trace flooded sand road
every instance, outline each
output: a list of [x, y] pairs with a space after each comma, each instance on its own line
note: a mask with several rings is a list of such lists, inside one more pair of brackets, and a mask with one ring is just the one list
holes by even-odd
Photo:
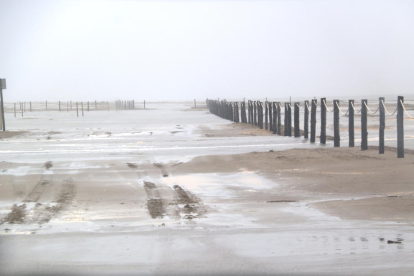
[[[25, 135], [11, 136], [0, 147], [2, 169], [0, 173], [0, 275], [50, 274], [79, 275], [192, 275], [196, 274], [227, 275], [329, 274], [348, 275], [410, 275], [414, 268], [411, 261], [414, 247], [412, 204], [414, 195], [412, 183], [414, 154], [406, 153], [406, 159], [397, 159], [391, 150], [380, 156], [376, 150], [336, 149], [315, 145], [303, 139], [271, 135], [253, 126], [230, 123], [203, 110], [194, 110], [181, 103], [160, 103], [152, 110], [105, 112], [101, 111], [89, 112], [82, 119], [65, 112], [34, 112], [25, 116], [36, 120], [16, 118], [12, 127], [26, 130]], [[54, 131], [47, 140], [44, 134]]]

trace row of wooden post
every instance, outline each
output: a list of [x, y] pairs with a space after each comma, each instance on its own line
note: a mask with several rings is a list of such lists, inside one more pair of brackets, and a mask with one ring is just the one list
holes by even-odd
[[[257, 126], [261, 129], [269, 130], [276, 134], [281, 135], [281, 102], [272, 102], [248, 101], [247, 106], [245, 101], [240, 103], [240, 117], [239, 112], [239, 103], [207, 99], [206, 103], [211, 113], [223, 118], [236, 122], [240, 122], [253, 125]], [[310, 142], [315, 144], [316, 132], [316, 120], [317, 100], [314, 99], [310, 101], [304, 101], [304, 138], [308, 140], [309, 130], [309, 110], [310, 112]], [[404, 97], [398, 95], [397, 108], [397, 158], [404, 158], [404, 112], [403, 107]], [[368, 132], [367, 121], [368, 117], [367, 100], [363, 99], [361, 102], [361, 150], [368, 150]], [[340, 104], [339, 100], [333, 100], [334, 147], [340, 147]], [[379, 133], [379, 153], [384, 154], [385, 106], [385, 98], [380, 96], [379, 101], [380, 122]], [[354, 118], [354, 100], [348, 100], [348, 107], [349, 139], [349, 147], [355, 147]], [[326, 145], [326, 115], [327, 111], [326, 98], [321, 98], [320, 109], [320, 118], [321, 122], [320, 137], [320, 143]], [[283, 136], [292, 136], [292, 117], [291, 119], [292, 107], [288, 102], [284, 104], [284, 121]], [[301, 137], [299, 125], [300, 121], [300, 102], [294, 102], [294, 137]]]

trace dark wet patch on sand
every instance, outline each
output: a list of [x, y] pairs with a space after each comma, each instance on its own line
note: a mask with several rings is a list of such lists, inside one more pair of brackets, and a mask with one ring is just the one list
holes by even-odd
[[2, 224], [6, 222], [11, 224], [18, 223], [22, 223], [26, 215], [26, 204], [19, 205], [19, 206], [16, 204], [14, 204], [11, 209], [11, 210], [6, 216], [1, 223]]
[[46, 168], [48, 171], [52, 166], [53, 168], [53, 164], [52, 161], [47, 161], [46, 163], [45, 161], [44, 168]]

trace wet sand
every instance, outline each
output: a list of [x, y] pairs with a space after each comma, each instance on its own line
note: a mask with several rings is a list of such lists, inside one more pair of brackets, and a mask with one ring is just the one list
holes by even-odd
[[[29, 133], [9, 138], [0, 147], [0, 271], [2, 275], [168, 275], [322, 275], [388, 275], [392, 273], [409, 276], [414, 268], [411, 260], [414, 249], [413, 216], [413, 178], [414, 154], [406, 150], [406, 158], [398, 160], [392, 148], [387, 148], [385, 155], [379, 155], [375, 147], [363, 152], [358, 148], [335, 148], [310, 144], [302, 138], [281, 137], [248, 125], [230, 123], [205, 112], [180, 105], [159, 105], [157, 110], [90, 114], [81, 119], [65, 113], [33, 113], [35, 125], [18, 118], [13, 123]], [[145, 119], [150, 114], [161, 117]]]

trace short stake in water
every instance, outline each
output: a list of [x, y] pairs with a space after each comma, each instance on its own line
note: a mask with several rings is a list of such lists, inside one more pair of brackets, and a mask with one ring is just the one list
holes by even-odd
[[384, 154], [384, 139], [385, 121], [385, 109], [383, 104], [385, 104], [385, 98], [383, 97], [379, 97], [379, 105], [380, 117], [379, 136], [379, 154]]

